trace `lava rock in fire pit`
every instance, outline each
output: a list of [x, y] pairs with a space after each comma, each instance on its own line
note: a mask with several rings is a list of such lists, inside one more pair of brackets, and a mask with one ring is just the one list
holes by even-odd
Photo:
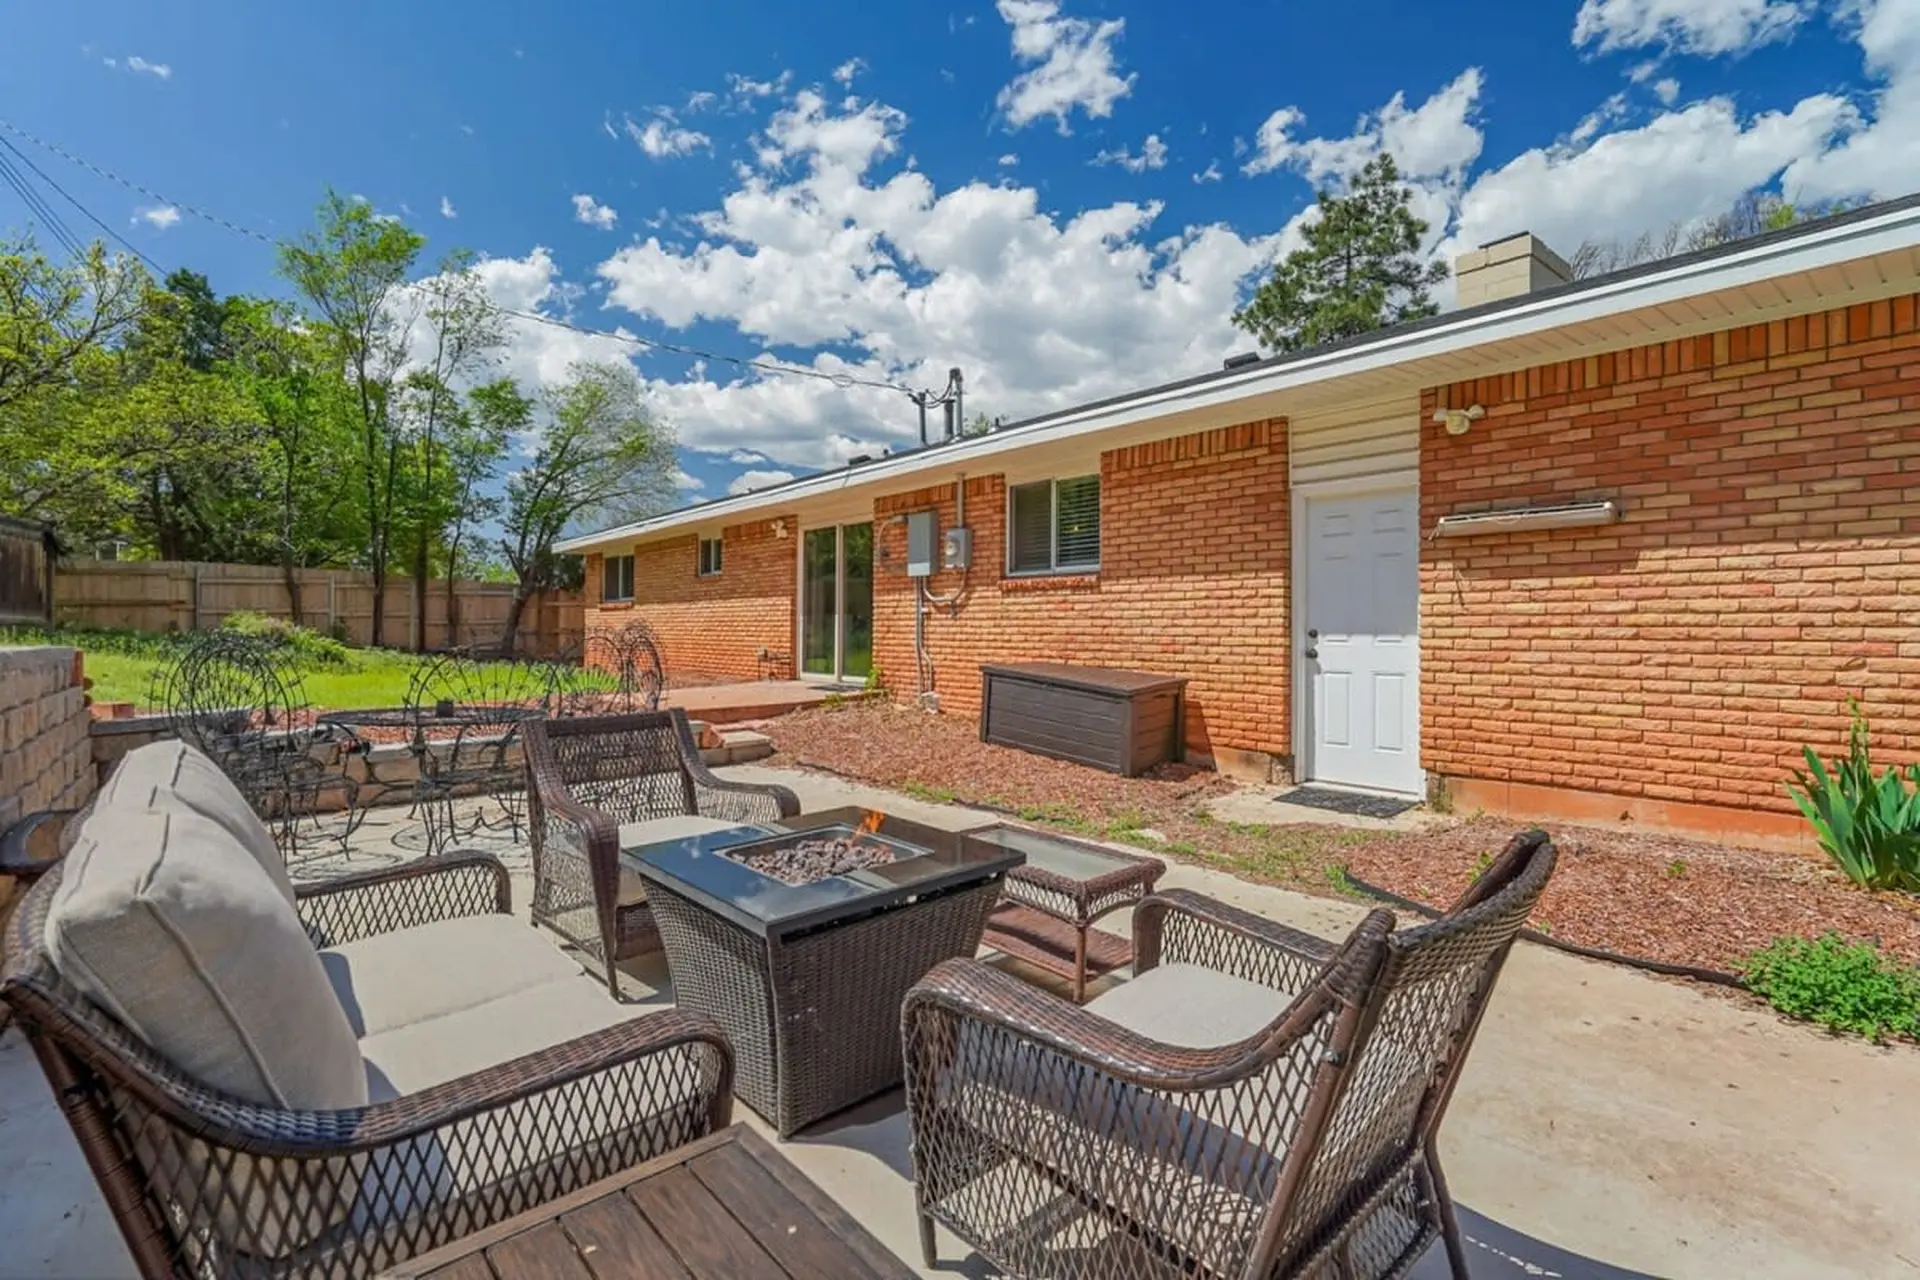
[[823, 879], [893, 862], [897, 854], [891, 847], [856, 836], [843, 837], [801, 837], [791, 844], [773, 848], [750, 848], [727, 854], [753, 869], [790, 885], [807, 885]]

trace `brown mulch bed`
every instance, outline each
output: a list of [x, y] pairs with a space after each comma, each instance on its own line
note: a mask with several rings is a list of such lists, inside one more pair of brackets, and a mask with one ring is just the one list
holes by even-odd
[[766, 725], [779, 757], [773, 761], [823, 769], [929, 798], [944, 795], [1013, 811], [1069, 802], [1113, 815], [1129, 808], [1156, 813], [1171, 805], [1229, 788], [1214, 772], [1174, 764], [1139, 778], [1124, 778], [1083, 766], [981, 742], [975, 725], [958, 717], [937, 716], [874, 700], [786, 715]]
[[[1409, 833], [1318, 825], [1253, 825], [1218, 822], [1203, 811], [1204, 801], [1233, 787], [1213, 773], [1173, 765], [1135, 780], [980, 742], [972, 723], [874, 702], [794, 713], [765, 724], [778, 752], [768, 763], [824, 770], [927, 800], [982, 805], [1069, 833], [1136, 844], [1146, 851], [1217, 867], [1244, 878], [1320, 894], [1349, 893], [1341, 869], [1377, 887], [1441, 909], [1457, 899], [1482, 863], [1527, 824], [1482, 816]], [[1814, 857], [1713, 845], [1659, 834], [1566, 825], [1551, 825], [1562, 858], [1532, 923], [1556, 939], [1645, 959], [1722, 971], [1736, 970], [1745, 956], [1781, 935], [1818, 936], [1828, 931], [1879, 943], [1891, 954], [1920, 964], [1920, 902], [1907, 895], [1858, 891]]]
[[[1737, 970], [1746, 955], [1782, 935], [1817, 936], [1831, 930], [1852, 939], [1878, 941], [1889, 953], [1920, 964], [1920, 902], [1906, 895], [1861, 892], [1812, 857], [1715, 845], [1656, 834], [1601, 828], [1549, 825], [1561, 855], [1554, 875], [1532, 924], [1556, 939], [1664, 962], [1725, 971]], [[1483, 817], [1426, 832], [1387, 836], [1350, 852], [1350, 869], [1360, 880], [1431, 906], [1446, 907], [1467, 887], [1485, 855], [1497, 853], [1521, 824]]]

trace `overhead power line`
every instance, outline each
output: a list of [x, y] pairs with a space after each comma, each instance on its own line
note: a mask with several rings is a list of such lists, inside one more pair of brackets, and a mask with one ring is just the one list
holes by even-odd
[[[829, 382], [843, 389], [862, 387], [915, 396], [915, 389], [902, 383], [816, 369], [755, 357], [743, 357], [708, 351], [701, 348], [588, 326], [545, 314], [502, 306], [489, 300], [488, 305], [497, 313], [580, 334], [613, 340], [633, 346], [770, 374], [794, 376]], [[167, 197], [150, 188], [98, 165], [1, 117], [0, 128], [112, 183], [241, 236], [278, 247], [279, 239], [197, 207]], [[66, 197], [105, 230], [105, 225], [69, 197]], [[1, 141], [10, 151], [15, 149]]]
[[98, 217], [88, 208], [36, 165], [34, 161], [5, 138], [0, 138], [0, 147], [24, 164], [44, 182], [108, 236], [139, 258], [158, 274], [165, 275], [164, 269], [107, 223]]

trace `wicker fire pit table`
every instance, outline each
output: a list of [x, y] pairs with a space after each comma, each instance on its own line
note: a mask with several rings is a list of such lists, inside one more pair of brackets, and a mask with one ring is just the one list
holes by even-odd
[[736, 1049], [736, 1095], [768, 1120], [782, 1137], [902, 1082], [899, 1014], [906, 991], [941, 960], [975, 953], [1008, 871], [1024, 859], [1017, 850], [857, 808], [802, 815], [757, 831], [738, 828], [622, 850], [622, 861], [642, 878], [666, 952], [678, 1004], [720, 1021]]

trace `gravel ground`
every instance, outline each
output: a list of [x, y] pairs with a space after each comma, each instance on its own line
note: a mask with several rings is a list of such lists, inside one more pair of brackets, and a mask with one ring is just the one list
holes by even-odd
[[[1340, 870], [1409, 898], [1444, 908], [1467, 886], [1485, 855], [1495, 854], [1524, 824], [1484, 817], [1408, 834], [1307, 825], [1269, 826], [1214, 821], [1201, 809], [1202, 801], [1233, 786], [1212, 773], [1171, 765], [1146, 778], [1131, 779], [980, 742], [971, 722], [869, 702], [793, 714], [766, 723], [779, 754], [770, 763], [821, 769], [932, 801], [981, 804], [1063, 831], [1129, 843], [1149, 851], [1221, 867], [1247, 878], [1322, 894], [1351, 893]], [[1850, 938], [1876, 940], [1891, 953], [1920, 964], [1920, 902], [1910, 896], [1858, 891], [1815, 859], [1612, 829], [1551, 825], [1562, 856], [1534, 923], [1558, 938], [1645, 958], [1723, 970], [1736, 968], [1744, 956], [1780, 935], [1816, 936], [1832, 929]]]

